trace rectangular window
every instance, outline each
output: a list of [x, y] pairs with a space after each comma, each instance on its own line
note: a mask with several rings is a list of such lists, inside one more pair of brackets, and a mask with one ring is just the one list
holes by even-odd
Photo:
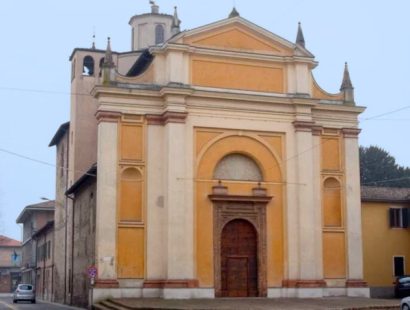
[[409, 209], [407, 208], [390, 208], [389, 211], [389, 217], [390, 227], [395, 228], [407, 228], [409, 225]]
[[393, 258], [394, 272], [394, 276], [402, 276], [405, 274], [404, 261], [404, 256], [394, 256]]

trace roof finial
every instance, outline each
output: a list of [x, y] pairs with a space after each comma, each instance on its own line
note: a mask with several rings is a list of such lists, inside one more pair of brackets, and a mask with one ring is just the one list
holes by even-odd
[[347, 62], [345, 62], [345, 66], [344, 71], [342, 84], [340, 90], [341, 91], [344, 93], [344, 102], [347, 104], [353, 104], [353, 106], [355, 102], [354, 99], [354, 89], [353, 85], [351, 81]]
[[352, 82], [351, 81], [348, 67], [348, 63], [346, 61], [345, 63], [343, 79], [341, 87], [341, 89], [339, 90], [344, 91], [342, 90], [353, 88]]
[[180, 32], [180, 27], [181, 21], [179, 20], [177, 10], [177, 6], [174, 7], [174, 12], [172, 24], [171, 29], [172, 34], [174, 35]]
[[228, 17], [229, 18], [239, 17], [240, 15], [238, 11], [236, 10], [235, 6], [234, 6], [231, 12]]
[[115, 66], [114, 65], [112, 54], [110, 39], [110, 37], [108, 37], [107, 40], [107, 46], [104, 59], [104, 66], [107, 67], [111, 68]]
[[92, 45], [92, 49], [96, 49], [95, 42], [95, 36], [96, 38], [95, 31], [95, 27], [93, 27], [93, 37], [92, 35], [93, 40]]
[[304, 49], [305, 47], [305, 41], [301, 25], [301, 22], [299, 22], [298, 25], [298, 29], [297, 33], [296, 44], [298, 44], [302, 46]]
[[151, 5], [151, 13], [154, 14], [159, 14], [159, 7], [155, 2], [154, 0], [150, 0], [149, 2]]

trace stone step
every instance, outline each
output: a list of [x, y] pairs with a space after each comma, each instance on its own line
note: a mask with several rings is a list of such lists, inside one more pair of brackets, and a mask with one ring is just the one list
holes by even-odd
[[110, 310], [110, 308], [108, 308], [99, 303], [95, 304], [92, 306], [92, 308], [94, 310]]
[[99, 304], [103, 306], [107, 309], [116, 310], [126, 310], [133, 309], [120, 304], [113, 300], [109, 299], [101, 302]]

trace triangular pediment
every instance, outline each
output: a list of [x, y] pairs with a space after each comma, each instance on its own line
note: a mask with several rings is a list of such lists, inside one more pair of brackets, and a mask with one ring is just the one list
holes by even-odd
[[281, 56], [289, 56], [294, 55], [294, 51], [296, 46], [292, 43], [254, 24], [240, 17], [237, 17], [224, 20], [185, 32], [179, 39], [179, 43], [187, 44], [193, 46], [234, 51], [240, 51], [258, 53], [266, 53]]

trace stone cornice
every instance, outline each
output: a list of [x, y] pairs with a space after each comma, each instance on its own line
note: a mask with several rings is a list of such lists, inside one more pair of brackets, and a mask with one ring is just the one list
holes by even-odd
[[366, 107], [356, 106], [351, 106], [339, 104], [329, 104], [319, 103], [321, 104], [317, 104], [314, 108], [316, 110], [328, 110], [337, 111], [350, 112], [359, 114], [365, 111], [366, 109]]
[[[93, 90], [93, 95], [99, 100], [100, 106], [106, 110], [119, 112], [124, 110], [128, 113], [149, 114], [161, 114], [167, 110], [179, 112], [189, 112], [190, 109], [206, 109], [210, 111], [226, 111], [229, 109], [240, 112], [287, 116], [291, 119], [294, 112], [294, 106], [298, 109], [310, 109], [305, 113], [313, 114], [313, 117], [316, 121], [315, 112], [327, 112], [346, 113], [345, 121], [341, 123], [336, 119], [328, 119], [332, 123], [340, 123], [340, 127], [347, 127], [346, 122], [352, 123], [358, 121], [354, 117], [361, 112], [365, 108], [339, 105], [321, 105], [317, 99], [294, 96], [291, 94], [277, 94], [225, 89], [204, 88], [187, 85], [171, 84], [162, 86], [158, 85], [145, 85], [133, 84], [125, 85], [108, 87], [100, 86], [96, 86]], [[321, 113], [318, 117], [320, 124], [329, 122], [325, 119], [321, 120]], [[280, 109], [274, 109], [274, 107], [280, 107]], [[207, 104], [203, 99], [207, 99]], [[231, 106], [234, 101], [235, 106]]]
[[275, 63], [305, 63], [309, 64], [311, 68], [316, 67], [318, 63], [311, 57], [300, 56], [296, 55], [290, 56], [281, 56], [270, 54], [250, 52], [234, 51], [225, 50], [221, 49], [217, 49], [202, 47], [196, 47], [188, 45], [177, 43], [167, 43], [166, 45], [160, 48], [154, 48], [150, 51], [154, 54], [165, 54], [171, 51], [180, 52], [189, 54], [193, 54], [196, 56], [204, 56], [221, 57], [233, 59], [254, 60], [261, 61], [265, 61]]

